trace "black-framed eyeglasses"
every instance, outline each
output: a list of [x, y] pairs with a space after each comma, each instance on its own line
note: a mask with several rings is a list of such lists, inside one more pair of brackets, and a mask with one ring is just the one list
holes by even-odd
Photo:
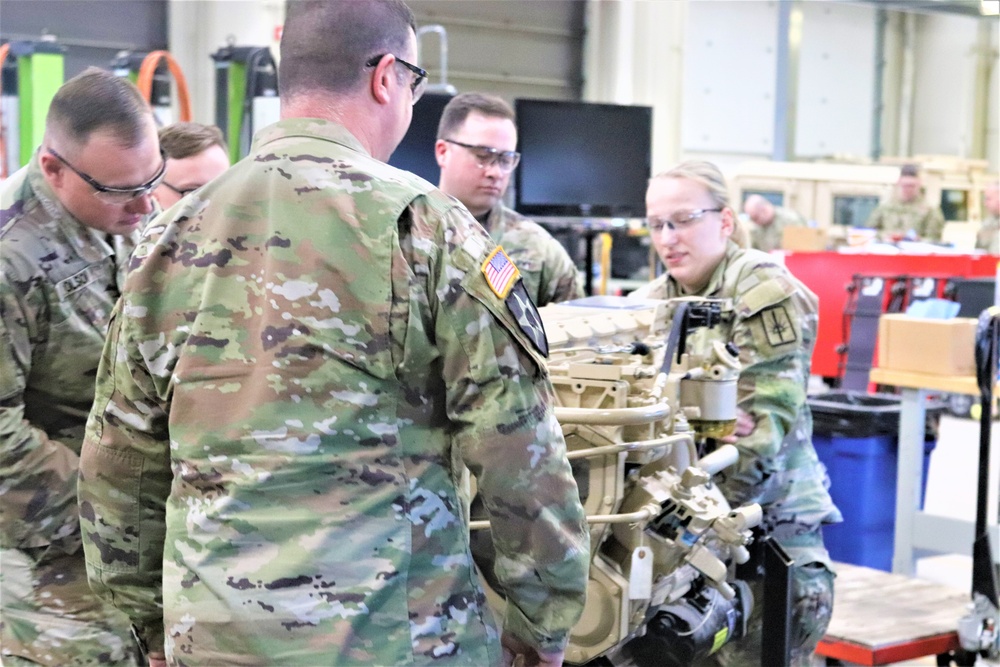
[[666, 228], [672, 231], [682, 231], [692, 226], [707, 213], [714, 212], [720, 212], [724, 210], [723, 208], [713, 208], [709, 209], [697, 209], [689, 211], [677, 211], [667, 218], [655, 217], [651, 217], [647, 218], [647, 226], [650, 232], [659, 232]]
[[[404, 66], [416, 75], [411, 84], [412, 98], [412, 103], [415, 104], [422, 96], [426, 89], [428, 82], [428, 72], [425, 70], [404, 60], [393, 54], [396, 62]], [[380, 54], [369, 59], [365, 64], [366, 67], [375, 67], [387, 54]]]
[[496, 164], [504, 173], [508, 173], [514, 170], [520, 161], [520, 153], [516, 151], [503, 151], [493, 147], [478, 145], [472, 145], [450, 139], [444, 139], [445, 142], [460, 146], [470, 151], [476, 159], [480, 168], [485, 169]]
[[125, 188], [105, 186], [92, 177], [76, 168], [52, 148], [46, 148], [47, 152], [57, 159], [93, 188], [95, 197], [108, 204], [125, 204], [152, 192], [163, 181], [166, 169], [166, 154], [160, 147], [161, 166], [152, 179], [140, 185]]

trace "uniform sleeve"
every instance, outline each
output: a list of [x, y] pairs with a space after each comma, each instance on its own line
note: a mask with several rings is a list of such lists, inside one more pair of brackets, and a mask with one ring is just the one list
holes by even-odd
[[774, 461], [781, 449], [783, 440], [793, 427], [805, 405], [809, 358], [812, 346], [809, 322], [815, 322], [815, 314], [807, 311], [802, 300], [795, 297], [791, 282], [772, 279], [760, 283], [747, 293], [737, 296], [737, 316], [732, 335], [733, 341], [739, 348], [741, 361], [744, 366], [738, 381], [738, 407], [755, 418], [755, 427], [751, 433], [737, 442], [741, 455], [735, 472], [727, 472], [725, 484], [727, 499], [736, 505], [762, 501], [757, 496], [767, 478], [776, 468]]
[[550, 237], [546, 246], [540, 290], [543, 297], [537, 305], [540, 306], [584, 297], [583, 277], [576, 267], [566, 250], [556, 239]]
[[[426, 258], [429, 265], [428, 288], [435, 336], [443, 361], [447, 414], [462, 461], [477, 478], [479, 496], [489, 513], [496, 554], [495, 572], [508, 598], [503, 629], [542, 651], [562, 650], [583, 609], [589, 570], [589, 536], [576, 484], [565, 455], [565, 443], [552, 409], [553, 393], [539, 357], [506, 309], [506, 305], [492, 292], [479, 268], [487, 253], [470, 254], [462, 244], [473, 236], [472, 245], [487, 250], [493, 243], [464, 219], [466, 213], [455, 209], [444, 219], [445, 238], [437, 237]], [[433, 230], [415, 231], [435, 237]]]
[[75, 451], [26, 421], [24, 399], [34, 344], [32, 331], [37, 328], [36, 309], [30, 305], [29, 280], [20, 282], [13, 277], [11, 267], [4, 265], [0, 289], [0, 393], [0, 548], [55, 546], [69, 554], [79, 549], [78, 520], [76, 497], [77, 456]]
[[138, 635], [151, 650], [163, 647], [162, 595], [161, 589], [166, 500], [171, 482], [167, 428], [165, 414], [146, 364], [138, 350], [136, 337], [129, 334], [131, 320], [122, 317], [120, 300], [114, 314], [98, 371], [95, 402], [89, 419], [80, 462], [79, 496], [81, 525], [90, 584], [95, 592], [129, 616]]

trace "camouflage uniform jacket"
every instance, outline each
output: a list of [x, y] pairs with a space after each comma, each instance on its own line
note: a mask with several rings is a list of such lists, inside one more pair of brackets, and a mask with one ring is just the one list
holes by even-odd
[[873, 211], [867, 221], [866, 226], [881, 231], [883, 235], [894, 234], [904, 235], [911, 230], [916, 234], [919, 239], [929, 241], [940, 241], [944, 225], [943, 215], [938, 208], [929, 206], [921, 200], [905, 203], [894, 199], [889, 202], [881, 204]]
[[[806, 388], [818, 322], [818, 300], [812, 292], [769, 256], [757, 250], [744, 250], [730, 243], [725, 257], [698, 296], [733, 299], [735, 318], [711, 330], [700, 330], [699, 334], [716, 336], [737, 346], [743, 367], [738, 384], [738, 406], [757, 419], [753, 432], [736, 443], [742, 455], [735, 468], [722, 472], [720, 485], [726, 497], [735, 506], [756, 501], [764, 508], [763, 528], [784, 544], [794, 545], [798, 535], [813, 531], [817, 526], [842, 520], [828, 493], [829, 479], [812, 446], [812, 417], [806, 401]], [[637, 298], [667, 299], [686, 295], [667, 273], [632, 294]], [[831, 566], [824, 550], [811, 557]]]
[[1000, 216], [993, 216], [985, 219], [977, 233], [976, 248], [985, 251], [990, 254], [996, 255], [1000, 255]]
[[751, 221], [750, 227], [751, 247], [768, 252], [782, 247], [783, 231], [788, 226], [806, 226], [806, 220], [794, 210], [783, 207], [774, 207], [774, 217], [770, 225], [762, 226]]
[[479, 493], [491, 515], [499, 577], [509, 598], [503, 627], [543, 650], [562, 647], [582, 610], [588, 574], [589, 539], [543, 363], [525, 330], [536, 335], [541, 323], [520, 324], [483, 275], [494, 245], [461, 205], [417, 177], [377, 161], [340, 125], [313, 119], [290, 119], [258, 132], [250, 156], [148, 226], [108, 339], [81, 462], [80, 500], [91, 585], [127, 612], [150, 647], [163, 645], [172, 665], [317, 665], [497, 665], [501, 660], [499, 641], [470, 553], [465, 498], [457, 489], [463, 462], [477, 476]]
[[582, 277], [564, 247], [543, 227], [499, 203], [488, 213], [483, 225], [496, 243], [501, 245], [520, 271], [529, 295], [538, 307], [557, 302], [584, 297]]
[[[0, 550], [24, 550], [23, 554], [6, 553], [5, 563], [22, 562], [38, 580], [41, 567], [62, 580], [57, 592], [39, 593], [45, 582], [19, 582], [27, 588], [15, 595], [5, 586], [2, 612], [4, 654], [24, 656], [42, 662], [17, 624], [42, 632], [45, 625], [64, 636], [63, 648], [49, 647], [54, 664], [73, 664], [87, 648], [75, 640], [98, 627], [117, 624], [118, 642], [128, 637], [127, 621], [93, 595], [83, 580], [72, 582], [70, 571], [83, 570], [76, 491], [78, 460], [86, 421], [94, 395], [94, 381], [108, 323], [136, 236], [113, 238], [110, 243], [106, 235], [82, 225], [62, 206], [42, 175], [36, 153], [28, 165], [11, 176], [0, 189], [0, 459]], [[57, 573], [44, 564], [58, 560]]]

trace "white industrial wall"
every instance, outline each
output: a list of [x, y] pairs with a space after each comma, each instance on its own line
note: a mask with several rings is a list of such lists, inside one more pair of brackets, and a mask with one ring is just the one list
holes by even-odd
[[[574, 97], [596, 101], [654, 106], [654, 171], [684, 157], [701, 156], [718, 161], [723, 167], [773, 155], [777, 131], [787, 131], [796, 158], [867, 156], [872, 153], [876, 98], [876, 11], [873, 4], [815, 0], [799, 3], [802, 19], [798, 74], [791, 88], [797, 110], [787, 127], [775, 122], [779, 36], [777, 0], [586, 0], [582, 30], [573, 3], [565, 0], [413, 0], [419, 23], [451, 21], [450, 79], [460, 89], [493, 89], [505, 96]], [[911, 112], [900, 121], [901, 48], [888, 48], [882, 142], [886, 154], [908, 146], [911, 154], [939, 153], [969, 157], [984, 150], [993, 170], [998, 168], [1000, 109], [998, 102], [1000, 21], [960, 15], [918, 14], [915, 19]], [[283, 3], [276, 0], [170, 0], [170, 47], [188, 74], [199, 120], [213, 121], [212, 64], [207, 55], [222, 46], [229, 35], [244, 46], [273, 43], [275, 28], [281, 24]], [[890, 47], [900, 41], [898, 16], [893, 15], [886, 41]], [[983, 49], [989, 77], [977, 96], [977, 77], [983, 78]], [[986, 136], [974, 135], [976, 112]], [[425, 54], [432, 66], [435, 54]]]

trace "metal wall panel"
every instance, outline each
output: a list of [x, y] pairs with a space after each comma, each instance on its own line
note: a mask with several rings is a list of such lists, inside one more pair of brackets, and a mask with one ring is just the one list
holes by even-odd
[[[488, 0], [466, 1], [440, 0], [412, 0], [408, 3], [414, 12], [418, 27], [433, 24], [444, 25], [448, 42], [448, 82], [462, 92], [488, 92], [499, 95], [511, 101], [516, 98], [580, 99], [582, 88], [582, 48], [584, 29], [584, 3], [576, 0]], [[440, 80], [439, 40], [431, 33], [421, 41], [421, 65], [430, 71], [432, 83]]]
[[58, 43], [66, 47], [65, 76], [68, 80], [90, 65], [106, 68], [119, 50], [137, 50], [148, 51], [167, 48], [167, 0], [3, 0], [0, 36], [3, 40], [36, 40], [43, 34], [55, 35]]

